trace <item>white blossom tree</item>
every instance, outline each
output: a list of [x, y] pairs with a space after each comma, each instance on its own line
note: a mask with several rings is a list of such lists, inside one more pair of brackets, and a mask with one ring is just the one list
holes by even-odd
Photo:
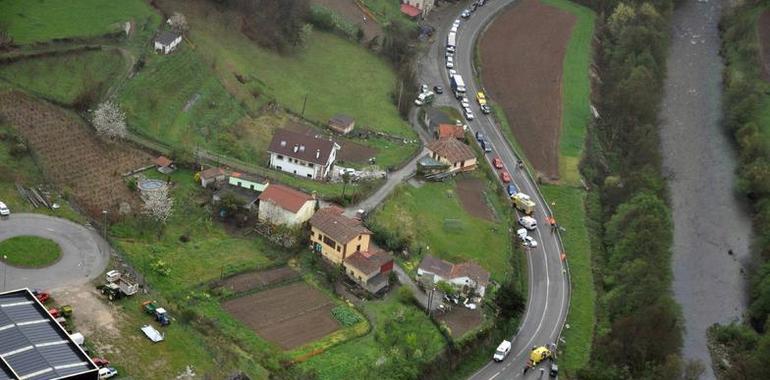
[[144, 204], [143, 209], [143, 213], [149, 217], [162, 224], [165, 224], [168, 219], [173, 213], [173, 199], [169, 196], [167, 187], [164, 187], [148, 192], [143, 195]]
[[189, 28], [187, 21], [184, 15], [178, 12], [174, 12], [174, 13], [168, 20], [168, 24], [172, 27], [178, 31], [183, 33], [187, 31]]
[[116, 104], [110, 101], [102, 102], [93, 113], [92, 122], [98, 134], [104, 136], [111, 138], [124, 138], [127, 134], [127, 129], [125, 119], [125, 115]]

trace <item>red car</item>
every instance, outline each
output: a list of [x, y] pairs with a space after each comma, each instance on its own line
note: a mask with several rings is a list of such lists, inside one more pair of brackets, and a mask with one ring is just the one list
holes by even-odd
[[99, 358], [95, 357], [93, 358], [91, 358], [91, 359], [97, 367], [101, 368], [104, 367], [109, 366], [110, 362], [109, 360], [103, 358]]
[[497, 169], [503, 169], [503, 165], [502, 161], [499, 157], [495, 157], [492, 161], [493, 166]]
[[503, 182], [505, 183], [509, 183], [511, 180], [511, 178], [508, 172], [506, 171], [501, 171], [500, 173], [500, 177]]

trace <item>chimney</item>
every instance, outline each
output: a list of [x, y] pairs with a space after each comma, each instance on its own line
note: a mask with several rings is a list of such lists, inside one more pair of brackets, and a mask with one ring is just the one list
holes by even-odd
[[300, 145], [299, 147], [299, 151], [302, 152], [306, 151], [305, 150], [305, 146], [304, 145]]
[[293, 152], [297, 153], [296, 152], [298, 151], [298, 146], [296, 143], [293, 148]]
[[280, 146], [282, 147], [286, 147], [286, 142], [285, 140], [281, 140], [280, 142]]
[[320, 156], [320, 149], [317, 149], [316, 152], [316, 158], [318, 159]]

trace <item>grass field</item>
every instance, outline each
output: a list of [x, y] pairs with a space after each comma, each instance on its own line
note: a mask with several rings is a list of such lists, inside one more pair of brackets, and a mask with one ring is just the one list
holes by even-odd
[[51, 0], [1, 0], [0, 21], [16, 44], [26, 44], [60, 38], [79, 37], [93, 37], [121, 29], [119, 23], [133, 20], [138, 23], [142, 23], [149, 19], [155, 19], [159, 18], [144, 0], [71, 0], [67, 1]]
[[127, 63], [117, 50], [104, 50], [75, 53], [55, 56], [26, 59], [5, 65], [0, 65], [0, 79], [31, 93], [56, 102], [71, 105], [83, 95], [91, 93], [97, 97], [104, 93], [108, 86], [110, 81], [127, 70]]
[[[399, 233], [411, 242], [411, 252], [414, 257], [413, 261], [405, 263], [406, 269], [415, 269], [421, 259], [417, 253], [428, 253], [453, 262], [473, 260], [491, 272], [494, 279], [501, 280], [510, 268], [509, 260], [511, 249], [507, 232], [508, 226], [503, 222], [492, 222], [469, 215], [463, 208], [458, 198], [453, 180], [445, 183], [427, 183], [418, 189], [408, 185], [401, 185], [376, 213], [369, 219], [376, 229]], [[497, 199], [493, 195], [487, 199]]]
[[591, 261], [591, 248], [586, 225], [585, 204], [585, 192], [577, 188], [562, 186], [544, 185], [541, 190], [549, 203], [559, 224], [566, 229], [562, 234], [564, 244], [571, 276], [572, 288], [569, 313], [567, 322], [571, 327], [564, 330], [565, 352], [560, 359], [560, 366], [566, 371], [573, 374], [577, 370], [585, 366], [590, 358], [595, 318], [595, 294]]
[[400, 2], [398, 2], [387, 0], [360, 0], [370, 11], [374, 13], [380, 23], [387, 23], [392, 21], [396, 21], [408, 23], [413, 22], [400, 11]]
[[562, 129], [560, 139], [560, 162], [559, 173], [563, 182], [569, 184], [577, 184], [579, 180], [578, 165], [581, 158], [587, 127], [591, 117], [590, 108], [590, 84], [589, 73], [592, 56], [592, 42], [595, 13], [587, 8], [565, 0], [541, 0], [545, 3], [571, 13], [577, 17], [567, 48], [563, 65], [562, 92]]
[[[385, 61], [358, 45], [331, 34], [314, 31], [309, 35], [304, 47], [293, 55], [281, 55], [260, 48], [234, 28], [230, 17], [205, 7], [204, 3], [198, 2], [196, 6], [176, 0], [165, 0], [161, 2], [171, 7], [187, 7], [188, 20], [192, 27], [191, 37], [201, 55], [213, 66], [227, 89], [250, 107], [258, 107], [265, 102], [263, 96], [275, 99], [280, 105], [300, 114], [304, 107], [306, 118], [324, 123], [334, 114], [343, 113], [353, 116], [357, 120], [356, 127], [364, 127], [408, 137], [416, 136], [407, 123], [400, 118], [390, 96], [395, 90], [396, 78], [392, 69]], [[246, 83], [239, 82], [234, 74], [240, 75]]]
[[61, 250], [57, 243], [51, 240], [34, 236], [18, 236], [0, 242], [0, 257], [4, 262], [13, 266], [31, 268], [40, 268], [48, 266], [58, 261], [61, 255]]
[[[391, 379], [393, 375], [379, 367], [388, 367], [389, 357], [393, 349], [403, 349], [403, 345], [416, 352], [410, 360], [414, 364], [428, 361], [444, 347], [445, 342], [441, 334], [425, 315], [414, 306], [400, 303], [393, 291], [384, 300], [368, 302], [364, 306], [366, 314], [373, 320], [375, 327], [372, 332], [364, 336], [333, 347], [322, 354], [312, 357], [299, 367], [316, 370], [321, 380], [344, 379]], [[402, 343], [396, 345], [392, 344], [394, 340]]]

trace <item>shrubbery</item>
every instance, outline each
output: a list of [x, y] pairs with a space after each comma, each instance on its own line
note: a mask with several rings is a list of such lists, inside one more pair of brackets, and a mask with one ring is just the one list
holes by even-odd
[[348, 307], [343, 305], [341, 305], [333, 308], [331, 311], [332, 316], [343, 326], [347, 327], [352, 326], [361, 321], [361, 319], [359, 315]]

